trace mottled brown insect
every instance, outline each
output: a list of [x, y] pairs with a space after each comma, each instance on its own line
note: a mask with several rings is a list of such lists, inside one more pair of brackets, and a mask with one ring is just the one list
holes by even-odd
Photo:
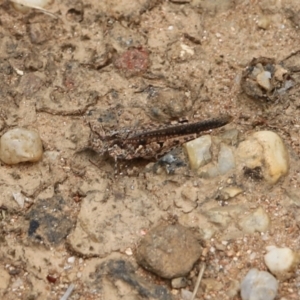
[[91, 125], [91, 135], [88, 147], [92, 149], [101, 155], [107, 153], [116, 160], [130, 160], [135, 158], [152, 159], [156, 159], [162, 156], [177, 146], [196, 138], [201, 135], [201, 132], [223, 126], [232, 121], [232, 117], [228, 115], [222, 115], [216, 118], [203, 121], [159, 127], [153, 127], [153, 125], [148, 125], [138, 129], [132, 128], [124, 128], [120, 130], [112, 130], [106, 133], [101, 125]]

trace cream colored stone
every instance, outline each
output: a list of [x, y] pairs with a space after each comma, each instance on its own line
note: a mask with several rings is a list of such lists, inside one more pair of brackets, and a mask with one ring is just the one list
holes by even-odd
[[239, 223], [240, 226], [245, 233], [253, 233], [257, 231], [260, 232], [264, 232], [268, 230], [270, 225], [270, 219], [267, 213], [260, 207], [257, 210], [250, 214], [245, 217], [243, 217]]
[[42, 8], [49, 4], [52, 1], [50, 0], [14, 0], [12, 4], [15, 9], [23, 13], [27, 13], [30, 9], [30, 8], [37, 7]]
[[195, 170], [211, 161], [211, 157], [210, 148], [212, 143], [210, 135], [205, 135], [193, 140], [188, 142], [184, 144], [184, 147], [187, 153], [191, 168]]
[[283, 77], [288, 71], [279, 65], [276, 65], [275, 70], [275, 75], [274, 73], [275, 78], [279, 81], [283, 81]]
[[267, 182], [271, 184], [275, 184], [280, 178], [288, 173], [289, 165], [289, 157], [288, 152], [281, 138], [275, 133], [271, 131], [260, 131], [255, 133], [246, 140], [241, 143], [240, 144], [237, 150], [237, 158], [238, 164], [242, 169], [245, 165], [248, 168], [253, 169], [257, 167], [261, 168], [263, 177]]
[[232, 198], [243, 192], [243, 189], [240, 188], [236, 186], [231, 186], [223, 188], [220, 192], [223, 197], [225, 200], [231, 198]]
[[264, 72], [259, 73], [256, 78], [258, 84], [266, 90], [270, 90], [271, 89], [271, 85], [270, 81], [271, 77], [271, 73], [267, 71], [262, 71]]
[[266, 264], [271, 273], [272, 273], [278, 278], [285, 279], [283, 280], [290, 278], [294, 275], [295, 270], [298, 265], [300, 261], [300, 257], [299, 253], [297, 253], [286, 247], [282, 248], [279, 248], [275, 246], [269, 246], [266, 248], [268, 252], [264, 257], [265, 264]]
[[43, 149], [42, 142], [39, 135], [36, 131], [24, 129], [25, 128], [16, 128], [6, 132], [0, 139], [0, 158], [4, 163], [9, 164], [16, 164], [22, 162], [35, 162], [40, 160], [43, 153]]

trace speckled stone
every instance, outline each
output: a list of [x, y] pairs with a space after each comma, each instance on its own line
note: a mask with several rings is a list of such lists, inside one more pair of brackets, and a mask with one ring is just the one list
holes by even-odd
[[141, 242], [136, 253], [137, 262], [146, 269], [156, 274], [161, 277], [170, 279], [185, 276], [192, 268], [194, 264], [200, 257], [202, 249], [198, 241], [191, 230], [179, 224], [169, 225], [161, 224], [148, 232], [148, 233]]

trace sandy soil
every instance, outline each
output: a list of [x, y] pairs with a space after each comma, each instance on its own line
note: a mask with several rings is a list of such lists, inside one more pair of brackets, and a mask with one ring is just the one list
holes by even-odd
[[[180, 290], [172, 289], [169, 280], [163, 280], [137, 266], [134, 254], [140, 239], [154, 226], [162, 222], [176, 221], [194, 230], [200, 238], [203, 249], [200, 261], [206, 261], [205, 279], [197, 295], [198, 299], [240, 299], [238, 288], [241, 278], [253, 267], [266, 271], [263, 259], [266, 245], [286, 246], [299, 251], [299, 213], [300, 199], [299, 130], [300, 122], [298, 86], [300, 8], [297, 1], [194, 1], [88, 1], [56, 1], [46, 8], [58, 18], [34, 10], [24, 13], [17, 12], [8, 1], [0, 1], [0, 134], [14, 127], [32, 128], [38, 131], [43, 141], [44, 155], [40, 162], [0, 166], [0, 209], [1, 213], [0, 292], [2, 299], [59, 299], [72, 283], [76, 286], [69, 299], [144, 299], [137, 286], [117, 276], [119, 268], [108, 263], [124, 259], [130, 262], [135, 274], [135, 281], [143, 280], [164, 287], [172, 298], [144, 295], [148, 299], [181, 299]], [[170, 174], [154, 160], [149, 162], [142, 159], [121, 162], [117, 177], [113, 159], [90, 151], [79, 151], [88, 145], [91, 124], [100, 123], [107, 128], [142, 127], [146, 124], [168, 124], [182, 120], [194, 121], [214, 117], [222, 114], [231, 114], [235, 119], [224, 130], [237, 129], [239, 133], [237, 144], [252, 132], [260, 130], [273, 130], [281, 136], [288, 149], [291, 161], [289, 174], [274, 185], [244, 177], [239, 178], [234, 171], [209, 179], [201, 178], [189, 168], [187, 158], [180, 152], [183, 165]], [[241, 88], [242, 73], [254, 57], [268, 57], [289, 67], [296, 87], [279, 97], [253, 99], [245, 94]], [[271, 219], [271, 226], [266, 233], [242, 234], [235, 224], [235, 214], [247, 214], [261, 206]], [[299, 299], [300, 272], [296, 269], [293, 278], [281, 280], [277, 299]], [[205, 213], [223, 205], [234, 210], [227, 225], [212, 225]], [[233, 183], [241, 187], [244, 192], [230, 201], [216, 201], [222, 188]], [[193, 290], [199, 269], [199, 262], [187, 276], [189, 291]], [[20, 192], [25, 201], [24, 207], [20, 207], [11, 195]], [[217, 138], [225, 131], [221, 129], [211, 133]]]

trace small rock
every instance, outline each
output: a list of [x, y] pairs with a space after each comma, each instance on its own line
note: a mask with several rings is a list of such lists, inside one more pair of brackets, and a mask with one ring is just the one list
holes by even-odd
[[233, 152], [231, 148], [225, 144], [222, 143], [221, 146], [218, 157], [218, 165], [219, 173], [222, 174], [226, 174], [227, 172], [235, 167], [235, 160]]
[[290, 249], [286, 247], [284, 248], [278, 248], [275, 246], [269, 246], [266, 248], [268, 252], [264, 257], [265, 264], [266, 264], [268, 268], [271, 272], [273, 274], [278, 278], [285, 280], [290, 278], [294, 275], [295, 269], [299, 263], [300, 261], [300, 257], [299, 253], [296, 253]]
[[216, 177], [220, 175], [219, 171], [218, 166], [215, 165], [215, 163], [209, 163], [209, 164], [199, 169], [197, 173], [202, 178], [212, 178]]
[[173, 278], [185, 276], [192, 268], [194, 264], [200, 257], [202, 250], [198, 241], [192, 232], [187, 228], [179, 224], [171, 225], [167, 225], [161, 224], [148, 232], [148, 233], [141, 242], [137, 250], [137, 261], [140, 265], [161, 277], [170, 279]]
[[267, 90], [267, 91], [271, 89], [271, 85], [270, 81], [271, 77], [271, 73], [268, 71], [264, 71], [260, 73], [259, 73], [256, 78], [258, 84], [266, 90]]
[[39, 135], [36, 131], [24, 129], [25, 128], [17, 128], [10, 130], [3, 134], [0, 140], [0, 158], [4, 163], [9, 164], [16, 164], [22, 162], [35, 162], [40, 160], [43, 153], [43, 149], [42, 142]]
[[17, 10], [23, 13], [27, 13], [31, 8], [32, 5], [40, 8], [44, 8], [46, 6], [51, 3], [51, 0], [28, 0], [26, 1], [20, 1], [20, 3], [24, 2], [24, 6], [23, 4], [18, 4], [16, 0], [16, 3], [12, 1], [12, 6]]
[[263, 177], [269, 184], [274, 184], [283, 176], [287, 174], [289, 167], [289, 157], [288, 152], [282, 140], [276, 133], [269, 131], [260, 131], [255, 133], [246, 140], [240, 143], [237, 150], [237, 162], [241, 168], [246, 167], [253, 170], [257, 168], [261, 168]]
[[236, 186], [229, 186], [224, 188], [220, 191], [220, 195], [222, 199], [227, 200], [234, 197], [243, 192], [243, 189], [240, 188]]
[[172, 300], [173, 298], [167, 287], [153, 283], [153, 280], [145, 280], [144, 276], [138, 275], [136, 264], [129, 260], [125, 260], [122, 258], [117, 258], [113, 259], [104, 259], [101, 264], [96, 265], [95, 272], [90, 274], [90, 289], [97, 291], [101, 290], [101, 299], [114, 300], [119, 299], [136, 300], [141, 299]]
[[238, 141], [239, 133], [240, 132], [236, 129], [231, 129], [227, 130], [222, 134], [220, 136], [222, 140], [223, 141], [230, 145], [236, 145]]
[[257, 231], [260, 232], [264, 232], [268, 230], [270, 225], [270, 219], [267, 213], [260, 207], [258, 209], [249, 215], [245, 217], [240, 221], [240, 225], [242, 228], [243, 232], [248, 233], [253, 233]]
[[270, 18], [267, 16], [264, 15], [260, 17], [259, 18], [257, 22], [258, 27], [265, 30], [268, 29], [269, 25], [270, 27]]
[[178, 277], [180, 278], [176, 278], [172, 279], [171, 284], [172, 288], [178, 289], [183, 288], [185, 288], [186, 287], [188, 283], [186, 278], [184, 277]]
[[131, 248], [127, 248], [125, 251], [125, 254], [129, 256], [132, 256], [133, 254], [133, 252]]
[[182, 300], [188, 300], [193, 299], [191, 298], [193, 293], [191, 291], [184, 289], [182, 289], [181, 292], [181, 296]]
[[149, 54], [147, 50], [141, 47], [137, 48], [132, 48], [123, 53], [121, 56], [116, 59], [114, 63], [117, 69], [118, 69], [122, 70], [125, 74], [125, 75], [129, 77], [137, 75], [145, 72], [147, 69], [149, 65]]
[[212, 291], [219, 291], [224, 288], [224, 284], [216, 279], [212, 278], [203, 278], [201, 282], [202, 286], [205, 287], [205, 291], [208, 293]]
[[265, 271], [260, 271], [254, 268], [247, 273], [247, 274], [244, 278], [241, 283], [241, 296], [243, 300], [271, 300], [275, 299], [277, 293], [278, 285], [276, 278], [269, 273]]
[[275, 68], [275, 72], [274, 74], [275, 78], [279, 81], [283, 81], [284, 80], [283, 76], [288, 73], [288, 70], [284, 69], [282, 66], [278, 65], [277, 64]]
[[25, 201], [24, 197], [20, 191], [16, 192], [13, 192], [12, 195], [14, 199], [22, 209], [24, 206]]
[[232, 299], [238, 294], [240, 287], [239, 281], [235, 280], [231, 280], [229, 284], [230, 285], [226, 287], [226, 295], [231, 299]]
[[219, 206], [212, 208], [205, 212], [205, 214], [209, 221], [225, 229], [229, 224], [232, 220], [236, 220], [245, 210], [247, 208], [243, 205], [230, 205], [232, 206], [219, 207]]
[[73, 264], [75, 262], [75, 258], [76, 257], [72, 256], [68, 258], [67, 261], [69, 264]]
[[184, 144], [185, 149], [187, 153], [191, 168], [195, 170], [211, 161], [211, 155], [210, 150], [212, 142], [211, 137], [210, 135], [205, 135], [198, 138], [188, 142]]
[[52, 198], [46, 199], [38, 199], [33, 207], [28, 211], [25, 218], [29, 221], [27, 233], [30, 239], [39, 243], [43, 242], [43, 244], [49, 247], [51, 244], [51, 247], [56, 246], [63, 241], [65, 241], [66, 236], [70, 233], [74, 225], [74, 217], [70, 215], [66, 201], [60, 196], [53, 196]]

